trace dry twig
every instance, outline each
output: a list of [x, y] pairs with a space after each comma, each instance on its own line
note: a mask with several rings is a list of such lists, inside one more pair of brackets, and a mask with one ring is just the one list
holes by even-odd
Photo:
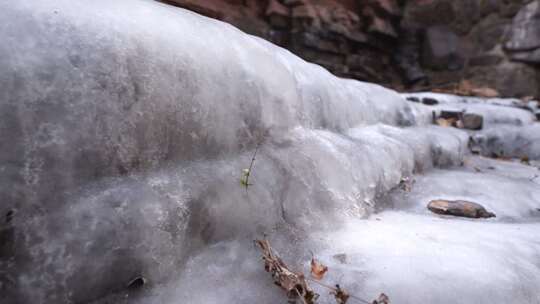
[[271, 274], [275, 284], [277, 285], [286, 291], [288, 297], [291, 299], [299, 298], [304, 304], [314, 304], [319, 295], [309, 288], [306, 282], [304, 275], [300, 273], [296, 273], [290, 270], [287, 266], [278, 256], [274, 254], [267, 239], [262, 240], [256, 240], [255, 242], [261, 250], [263, 255], [263, 259], [265, 263], [265, 270]]

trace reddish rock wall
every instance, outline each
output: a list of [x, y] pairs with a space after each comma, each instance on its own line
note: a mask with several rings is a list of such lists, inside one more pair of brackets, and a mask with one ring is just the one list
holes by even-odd
[[260, 36], [290, 50], [305, 59], [320, 64], [339, 76], [374, 82], [400, 89], [416, 89], [442, 87], [467, 79], [480, 86], [494, 87], [504, 95], [520, 96], [540, 95], [540, 75], [538, 67], [540, 63], [540, 0], [306, 0], [167, 0], [166, 2], [230, 23], [251, 34]]

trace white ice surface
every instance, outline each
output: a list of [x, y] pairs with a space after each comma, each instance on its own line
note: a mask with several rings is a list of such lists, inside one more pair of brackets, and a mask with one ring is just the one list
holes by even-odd
[[[24, 250], [23, 267], [13, 267], [12, 261], [0, 261], [0, 276], [7, 270], [22, 303], [86, 302], [96, 298], [99, 303], [273, 303], [284, 301], [283, 293], [271, 283], [250, 240], [267, 233], [286, 262], [305, 271], [311, 250], [331, 268], [327, 279], [368, 300], [385, 291], [395, 303], [538, 303], [538, 226], [530, 212], [536, 207], [534, 182], [448, 171], [433, 171], [432, 180], [440, 193], [468, 199], [473, 186], [477, 192], [471, 199], [487, 198], [482, 202], [502, 215], [498, 219], [476, 221], [444, 218], [405, 208], [369, 216], [402, 180], [417, 171], [427, 175], [434, 166], [454, 168], [462, 163], [466, 153], [468, 134], [461, 130], [429, 126], [432, 108], [406, 102], [400, 94], [376, 85], [336, 78], [331, 73], [263, 40], [240, 32], [232, 26], [151, 0], [86, 0], [0, 1], [0, 17], [7, 21], [0, 28], [0, 67], [7, 72], [0, 75], [2, 104], [26, 132], [12, 141], [24, 152], [14, 151], [10, 164], [30, 164], [44, 154], [53, 159], [50, 170], [32, 172], [33, 183], [15, 185], [55, 191], [62, 199], [37, 208], [34, 201], [21, 201], [19, 207], [31, 215], [16, 221], [15, 231], [23, 236], [18, 248]], [[82, 179], [74, 164], [83, 150], [100, 146], [96, 158], [128, 163], [139, 157], [145, 168], [125, 176], [112, 176], [105, 169], [98, 180]], [[239, 185], [241, 170], [249, 165], [257, 141], [261, 143], [248, 192]], [[140, 294], [124, 290], [134, 274], [143, 274], [149, 283]], [[530, 115], [511, 110], [501, 118], [531, 123]], [[344, 266], [330, 257], [337, 253], [345, 253], [350, 261]], [[65, 173], [65, 185], [50, 177], [55, 172]], [[425, 203], [423, 194], [406, 206], [420, 206]], [[62, 114], [44, 115], [42, 110], [60, 109]], [[325, 291], [320, 290], [323, 304], [330, 301]], [[49, 190], [47, 181], [56, 181]]]

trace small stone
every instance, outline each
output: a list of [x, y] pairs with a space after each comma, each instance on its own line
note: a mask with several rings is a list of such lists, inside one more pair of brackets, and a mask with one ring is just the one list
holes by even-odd
[[342, 264], [347, 264], [347, 255], [344, 253], [339, 253], [341, 254], [336, 254], [332, 257], [341, 263]]
[[420, 102], [420, 99], [417, 97], [410, 96], [405, 99], [412, 102]]
[[426, 105], [437, 105], [439, 103], [438, 100], [437, 100], [433, 98], [427, 97], [425, 97], [422, 99], [422, 103]]
[[453, 201], [445, 200], [436, 200], [430, 201], [427, 207], [430, 211], [438, 214], [464, 217], [473, 218], [486, 218], [495, 217], [495, 214], [486, 210], [482, 205], [472, 202], [460, 200]]
[[454, 119], [459, 120], [461, 117], [463, 113], [462, 111], [458, 111], [442, 110], [440, 114], [440, 118], [447, 119]]
[[483, 116], [476, 114], [470, 113], [467, 113], [463, 114], [461, 119], [463, 127], [463, 128], [471, 130], [478, 130], [482, 129], [483, 125]]
[[6, 223], [10, 223], [12, 220], [15, 214], [15, 211], [13, 210], [9, 210], [6, 214], [5, 218], [6, 222]]
[[134, 289], [138, 289], [144, 286], [147, 282], [146, 278], [145, 278], [142, 276], [136, 276], [136, 277], [129, 281], [127, 285], [128, 288]]

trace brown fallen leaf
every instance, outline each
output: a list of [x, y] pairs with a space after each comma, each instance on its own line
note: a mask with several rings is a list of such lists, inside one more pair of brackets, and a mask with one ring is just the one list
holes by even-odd
[[375, 300], [371, 303], [376, 304], [390, 304], [390, 301], [388, 296], [383, 293], [381, 293], [377, 300]]
[[341, 304], [346, 304], [350, 296], [345, 290], [341, 289], [340, 285], [338, 284], [336, 284], [336, 288], [330, 293], [335, 296], [334, 297], [336, 301], [336, 303]]
[[449, 87], [437, 88], [433, 89], [434, 92], [454, 94], [464, 96], [473, 96], [491, 98], [497, 97], [500, 95], [498, 91], [492, 88], [488, 87], [483, 87], [477, 86], [468, 80], [463, 80]]
[[497, 97], [499, 96], [499, 92], [496, 90], [492, 88], [486, 87], [480, 87], [476, 88], [473, 88], [471, 91], [472, 95], [480, 97], [492, 98]]
[[337, 254], [333, 256], [333, 258], [340, 262], [342, 264], [347, 264], [347, 255], [344, 253], [339, 253], [341, 254]]
[[400, 181], [399, 186], [403, 191], [407, 192], [411, 192], [413, 184], [415, 183], [414, 179], [413, 179], [410, 177], [402, 177]]
[[457, 121], [456, 119], [451, 118], [447, 119], [443, 118], [439, 118], [436, 120], [436, 124], [443, 127], [450, 127], [454, 125]]
[[534, 101], [532, 100], [534, 100], [534, 96], [525, 96], [520, 99], [524, 102]]
[[262, 240], [255, 240], [255, 244], [261, 249], [265, 266], [265, 270], [271, 274], [275, 284], [285, 290], [289, 299], [295, 299], [299, 298], [305, 304], [314, 304], [319, 296], [307, 284], [306, 279], [302, 273], [296, 273], [290, 270], [284, 262], [273, 251], [268, 240], [264, 239]]
[[474, 87], [473, 86], [471, 82], [467, 80], [462, 80], [458, 85], [458, 86], [455, 93], [458, 95], [470, 95]]
[[327, 271], [328, 271], [328, 267], [324, 265], [318, 261], [314, 258], [312, 258], [311, 263], [311, 273], [312, 277], [318, 280], [321, 280], [324, 276]]

